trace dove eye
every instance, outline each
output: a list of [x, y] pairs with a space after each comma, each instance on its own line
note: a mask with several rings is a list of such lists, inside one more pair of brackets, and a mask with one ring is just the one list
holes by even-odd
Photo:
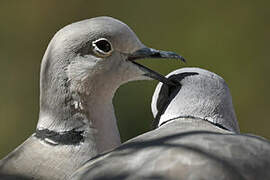
[[93, 50], [93, 51], [97, 56], [101, 57], [105, 57], [109, 56], [112, 52], [112, 46], [110, 42], [106, 39], [105, 38], [101, 38], [92, 42]]

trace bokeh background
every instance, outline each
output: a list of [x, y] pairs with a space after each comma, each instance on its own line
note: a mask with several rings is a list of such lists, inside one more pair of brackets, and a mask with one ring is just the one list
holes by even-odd
[[[11, 0], [0, 0], [0, 138], [0, 158], [5, 155], [21, 143], [34, 132], [37, 121], [39, 109], [39, 75], [40, 63], [44, 52], [51, 38], [60, 28], [70, 23], [84, 19], [104, 15], [111, 16], [122, 20], [133, 29], [144, 44], [155, 48], [174, 51], [183, 55], [189, 61], [186, 65], [176, 60], [144, 60], [143, 64], [163, 74], [167, 74], [174, 69], [186, 66], [196, 66], [208, 69], [222, 76], [229, 85], [240, 126], [242, 132], [258, 134], [270, 139], [270, 133], [269, 129], [270, 123], [269, 113], [270, 109], [270, 79], [269, 75], [270, 63], [270, 0], [229, 0], [225, 1], [207, 0], [173, 0], [169, 1], [143, 0], [130, 1], [124, 0], [112, 1], [100, 0], [96, 1], [86, 0], [69, 1], [65, 0], [50, 1], [30, 0], [19, 1]], [[123, 141], [149, 130], [152, 118], [150, 107], [152, 94], [157, 83], [153, 80], [143, 82], [133, 82], [122, 86], [118, 91], [114, 99], [115, 108], [119, 124], [121, 136]]]

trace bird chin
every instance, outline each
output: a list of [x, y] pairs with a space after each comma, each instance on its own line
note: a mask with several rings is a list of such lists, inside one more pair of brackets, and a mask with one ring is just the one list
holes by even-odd
[[170, 85], [175, 85], [174, 83], [164, 76], [160, 74], [159, 73], [152, 70], [147, 67], [140, 64], [134, 61], [129, 61], [132, 63], [140, 69], [141, 72], [142, 70], [142, 75], [145, 77], [141, 80], [156, 80], [165, 84]]
[[130, 81], [134, 81], [147, 80], [153, 80], [153, 78], [146, 76], [143, 74], [142, 75], [135, 77], [129, 80]]

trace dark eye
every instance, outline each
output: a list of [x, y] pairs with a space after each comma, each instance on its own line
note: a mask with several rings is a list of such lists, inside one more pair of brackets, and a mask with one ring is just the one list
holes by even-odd
[[101, 40], [97, 42], [96, 41], [96, 46], [101, 50], [104, 52], [109, 52], [111, 50], [111, 46], [109, 42], [105, 40]]
[[92, 43], [93, 47], [93, 50], [96, 55], [103, 57], [105, 57], [111, 54], [112, 50], [112, 46], [110, 42], [106, 39], [105, 38], [101, 38], [97, 40]]

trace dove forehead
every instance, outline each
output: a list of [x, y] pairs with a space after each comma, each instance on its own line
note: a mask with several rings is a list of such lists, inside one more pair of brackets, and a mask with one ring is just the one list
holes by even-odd
[[112, 45], [114, 50], [119, 51], [125, 53], [130, 53], [135, 51], [145, 46], [140, 42], [140, 41], [134, 32], [124, 23], [116, 19], [109, 17], [97, 17], [93, 18], [84, 20], [77, 22], [71, 24], [66, 26], [57, 32], [53, 39], [53, 43], [56, 47], [58, 45], [65, 48], [72, 49], [84, 44], [90, 41], [94, 41], [100, 38], [105, 38], [109, 40]]

